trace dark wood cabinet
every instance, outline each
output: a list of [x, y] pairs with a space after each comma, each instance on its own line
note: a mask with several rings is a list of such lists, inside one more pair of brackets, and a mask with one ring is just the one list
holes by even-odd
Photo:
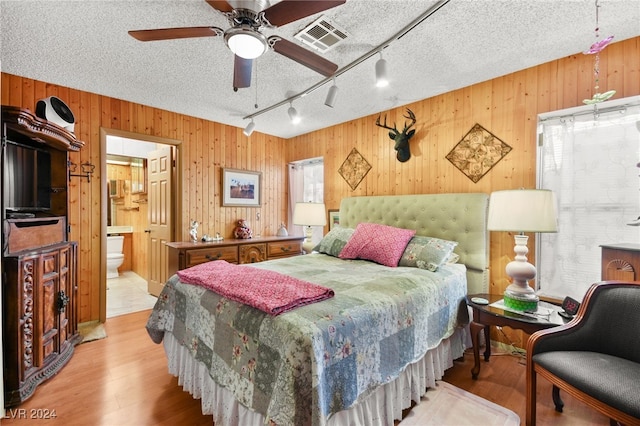
[[167, 274], [168, 278], [178, 271], [202, 263], [214, 260], [225, 260], [230, 263], [254, 263], [279, 258], [295, 256], [303, 254], [302, 247], [304, 237], [278, 237], [277, 236], [247, 239], [232, 239], [215, 242], [173, 242], [167, 243], [168, 249]]
[[4, 340], [4, 370], [5, 402], [9, 406], [17, 405], [31, 396], [39, 384], [56, 374], [62, 366], [68, 362], [79, 339], [77, 324], [76, 242], [63, 242], [48, 247], [20, 254], [5, 256], [3, 266], [5, 274], [3, 282], [4, 320], [3, 336]]
[[633, 281], [640, 280], [640, 244], [626, 243], [615, 244], [601, 245], [602, 251], [601, 279], [604, 281], [609, 280], [616, 280]]
[[78, 333], [77, 278], [77, 243], [69, 241], [68, 210], [69, 152], [79, 150], [83, 145], [74, 134], [59, 126], [37, 117], [28, 110], [2, 105], [2, 319], [4, 399], [7, 407], [18, 405], [32, 395], [39, 384], [52, 377], [69, 361], [80, 338]]

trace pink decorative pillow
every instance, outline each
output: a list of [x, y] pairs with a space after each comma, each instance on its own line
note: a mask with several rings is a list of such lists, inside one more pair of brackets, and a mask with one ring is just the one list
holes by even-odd
[[391, 267], [397, 267], [400, 259], [408, 243], [415, 234], [415, 230], [402, 229], [390, 226], [372, 223], [362, 223], [357, 225], [356, 229], [351, 237], [338, 256], [344, 259], [361, 259], [370, 260], [383, 265]]

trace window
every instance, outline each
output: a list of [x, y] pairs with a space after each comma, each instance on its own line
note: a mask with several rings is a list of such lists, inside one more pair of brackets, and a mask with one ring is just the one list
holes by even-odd
[[538, 234], [537, 254], [538, 284], [540, 294], [560, 298], [568, 296], [581, 300], [591, 284], [601, 280], [601, 245], [615, 243], [640, 243], [640, 226], [628, 225], [639, 219], [640, 212], [640, 97], [598, 104], [542, 115], [539, 121], [540, 145], [538, 151], [538, 187], [555, 191], [558, 202], [558, 233], [548, 234]]
[[[324, 202], [324, 169], [323, 158], [319, 157], [310, 159], [289, 163], [289, 222], [287, 227], [290, 231], [290, 234], [304, 235], [305, 232], [302, 226], [296, 226], [290, 221], [293, 217], [293, 209], [296, 202], [315, 202], [320, 203]], [[314, 227], [313, 232], [313, 242], [319, 242], [323, 235], [323, 231], [322, 227]]]

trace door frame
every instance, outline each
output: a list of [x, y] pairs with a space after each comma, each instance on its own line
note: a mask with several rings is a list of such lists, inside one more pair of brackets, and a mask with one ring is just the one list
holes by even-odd
[[109, 128], [100, 127], [100, 177], [101, 181], [100, 224], [100, 265], [99, 306], [99, 321], [102, 323], [106, 322], [107, 305], [106, 260], [107, 210], [107, 155], [106, 151], [107, 145], [107, 136], [113, 136], [166, 145], [172, 145], [175, 149], [175, 158], [172, 166], [174, 185], [174, 194], [179, 195], [173, 198], [172, 215], [174, 224], [173, 229], [173, 239], [175, 240], [178, 234], [179, 225], [182, 221], [182, 179], [182, 141], [179, 140]]

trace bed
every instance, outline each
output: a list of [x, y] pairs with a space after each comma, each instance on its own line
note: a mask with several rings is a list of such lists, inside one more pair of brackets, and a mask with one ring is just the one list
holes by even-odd
[[275, 316], [231, 300], [200, 286], [184, 284], [176, 274], [167, 282], [148, 320], [147, 329], [153, 341], [164, 344], [170, 373], [178, 377], [182, 388], [201, 400], [203, 413], [212, 414], [215, 425], [391, 425], [402, 416], [402, 411], [423, 395], [463, 353], [468, 344], [468, 311], [464, 305], [464, 294], [488, 292], [488, 233], [486, 228], [487, 194], [474, 193], [355, 197], [343, 198], [340, 207], [340, 231], [358, 229], [360, 224], [381, 224], [415, 231], [415, 237], [422, 236], [454, 242], [457, 262], [443, 262], [434, 273], [427, 268], [405, 266], [389, 267], [367, 260], [341, 258], [330, 250], [255, 264], [246, 267], [280, 273], [330, 288], [333, 296], [322, 301], [305, 305]]

